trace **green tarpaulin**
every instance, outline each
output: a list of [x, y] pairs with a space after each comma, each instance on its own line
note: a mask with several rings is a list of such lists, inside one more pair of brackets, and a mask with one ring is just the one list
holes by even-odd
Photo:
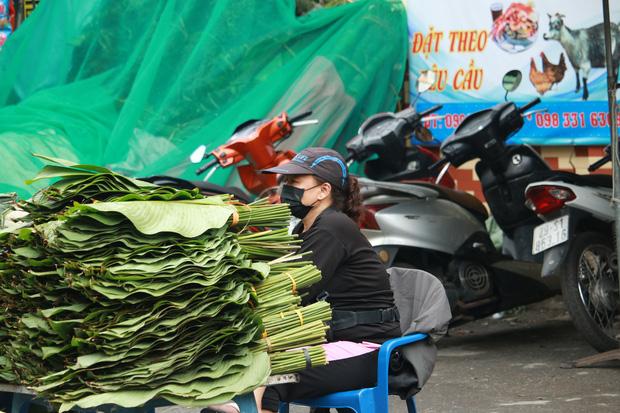
[[[34, 176], [42, 163], [29, 154], [34, 152], [84, 163], [102, 165], [132, 176], [163, 174], [195, 179], [195, 167], [187, 159], [196, 146], [205, 143], [210, 150], [227, 139], [236, 126], [245, 120], [270, 116], [286, 110], [293, 115], [312, 108], [319, 124], [298, 129], [284, 147], [297, 149], [314, 144], [341, 148], [370, 114], [394, 108], [403, 77], [407, 48], [406, 16], [401, 0], [367, 0], [327, 9], [320, 9], [296, 18], [294, 1], [232, 0], [45, 0], [7, 42], [0, 53], [0, 192], [16, 191], [23, 197], [35, 191], [23, 181]], [[211, 179], [217, 183], [236, 180], [231, 170], [220, 170]]]

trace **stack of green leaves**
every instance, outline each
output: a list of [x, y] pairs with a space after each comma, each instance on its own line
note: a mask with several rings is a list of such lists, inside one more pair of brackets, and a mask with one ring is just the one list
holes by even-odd
[[32, 226], [0, 234], [0, 363], [0, 380], [29, 385], [67, 410], [75, 406], [87, 408], [110, 403], [132, 408], [158, 396], [185, 406], [201, 406], [221, 402], [262, 385], [269, 374], [290, 372], [326, 363], [324, 351], [317, 345], [325, 341], [326, 322], [332, 315], [326, 302], [301, 307], [299, 291], [320, 280], [320, 271], [294, 254], [300, 242], [286, 232], [290, 214], [286, 205], [271, 205], [263, 201], [247, 205], [238, 204], [229, 196], [204, 197], [198, 192], [158, 187], [118, 175], [104, 168], [45, 158], [58, 164], [46, 166], [35, 179], [52, 178], [60, 179], [23, 204]]

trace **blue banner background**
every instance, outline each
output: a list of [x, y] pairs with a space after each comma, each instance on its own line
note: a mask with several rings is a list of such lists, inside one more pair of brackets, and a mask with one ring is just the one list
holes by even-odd
[[[448, 115], [445, 119], [427, 123], [438, 142], [448, 137], [465, 115], [504, 101], [505, 92], [501, 84], [502, 76], [510, 70], [519, 70], [522, 74], [521, 85], [507, 97], [520, 105], [538, 97], [543, 101], [535, 109], [546, 108], [549, 112], [532, 115], [518, 134], [511, 139], [510, 143], [527, 143], [537, 145], [604, 145], [609, 143], [610, 137], [608, 115], [606, 70], [602, 68], [591, 68], [588, 79], [589, 100], [582, 100], [583, 85], [579, 92], [575, 91], [576, 81], [575, 71], [568, 58], [567, 52], [557, 40], [544, 40], [543, 35], [549, 32], [549, 15], [564, 14], [564, 24], [572, 30], [591, 27], [602, 22], [602, 8], [600, 0], [550, 0], [529, 2], [478, 0], [444, 0], [440, 2], [425, 0], [408, 0], [408, 18], [410, 43], [409, 68], [412, 102], [416, 96], [415, 84], [418, 76], [423, 70], [445, 69], [447, 74], [445, 89], [428, 91], [421, 95], [417, 101], [418, 110], [423, 110], [435, 104], [443, 104], [443, 109], [436, 113]], [[521, 3], [533, 6], [538, 22], [538, 29], [529, 46], [522, 51], [509, 53], [501, 48], [491, 37], [492, 20], [490, 8], [493, 3], [502, 5], [504, 12], [514, 3]], [[537, 71], [542, 71], [541, 52], [545, 53], [551, 63], [558, 64], [561, 54], [565, 55], [567, 69], [562, 80], [542, 95], [537, 92], [529, 78], [532, 58]], [[479, 39], [488, 38], [483, 47], [475, 50], [456, 50], [453, 34], [461, 31], [475, 31]], [[456, 79], [464, 79], [454, 75], [461, 70], [465, 73], [470, 68], [480, 69], [483, 75], [479, 88], [467, 90], [455, 90]], [[620, 22], [620, 2], [610, 2], [612, 22]], [[431, 39], [430, 48], [423, 48], [414, 54], [414, 38], [417, 34], [419, 50], [421, 35], [426, 40]], [[432, 32], [437, 37], [431, 38]]]

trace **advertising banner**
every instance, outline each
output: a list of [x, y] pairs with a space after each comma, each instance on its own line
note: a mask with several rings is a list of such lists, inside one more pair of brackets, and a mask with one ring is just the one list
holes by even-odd
[[[437, 79], [432, 88], [418, 97], [416, 104], [420, 111], [434, 104], [443, 104], [444, 119], [433, 121], [429, 125], [436, 139], [444, 141], [467, 114], [489, 107], [506, 99], [522, 104], [540, 96], [542, 103], [535, 108], [547, 108], [548, 112], [532, 114], [518, 135], [512, 138], [511, 143], [523, 142], [538, 145], [593, 145], [610, 143], [602, 6], [600, 0], [540, 0], [536, 1], [448, 0], [408, 0], [408, 20], [410, 44], [409, 69], [412, 103], [416, 98], [416, 79], [426, 71], [432, 71]], [[614, 56], [616, 67], [620, 61], [620, 8], [620, 1], [611, 1], [610, 5]], [[509, 71], [518, 82], [503, 82], [504, 77]]]

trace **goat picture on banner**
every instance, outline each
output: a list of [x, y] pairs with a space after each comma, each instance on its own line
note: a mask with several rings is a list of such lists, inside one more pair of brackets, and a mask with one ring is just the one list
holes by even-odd
[[[432, 88], [417, 98], [417, 106], [420, 111], [438, 103], [444, 106], [440, 114], [446, 117], [428, 122], [436, 139], [441, 141], [448, 137], [466, 115], [507, 100], [513, 101], [520, 105], [538, 97], [543, 101], [535, 108], [548, 110], [530, 115], [523, 129], [509, 142], [542, 145], [603, 145], [609, 143], [609, 116], [607, 100], [607, 73], [605, 65], [605, 46], [602, 5], [601, 0], [540, 0], [536, 1], [460, 0], [407, 0], [410, 45], [409, 70], [412, 103], [416, 98], [415, 84], [418, 77], [430, 70], [435, 76], [435, 82]], [[620, 1], [610, 1], [612, 46], [612, 54], [616, 74], [620, 63]], [[505, 89], [504, 76], [510, 72], [515, 87]]]

